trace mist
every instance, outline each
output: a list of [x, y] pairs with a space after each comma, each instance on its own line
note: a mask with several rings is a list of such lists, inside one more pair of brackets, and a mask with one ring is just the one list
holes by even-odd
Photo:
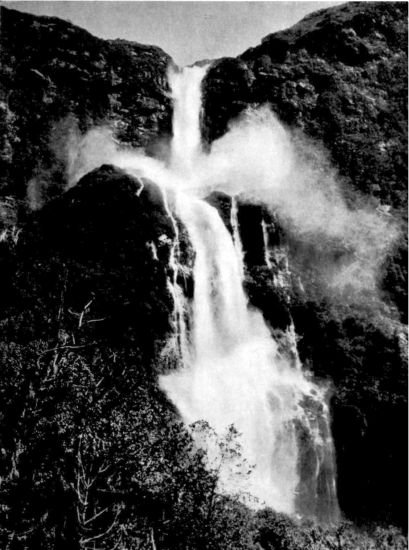
[[171, 157], [159, 160], [146, 156], [144, 151], [125, 148], [115, 141], [112, 129], [105, 127], [94, 128], [84, 135], [72, 132], [66, 150], [68, 187], [74, 186], [83, 175], [104, 163], [114, 164], [131, 174], [148, 178], [166, 188], [191, 194], [203, 198], [213, 191], [222, 191], [232, 196], [239, 195], [244, 200], [265, 205], [279, 221], [284, 230], [301, 242], [318, 251], [332, 246], [341, 252], [336, 261], [328, 254], [321, 257], [321, 274], [329, 292], [344, 292], [347, 288], [356, 298], [369, 292], [376, 296], [380, 270], [387, 254], [398, 235], [398, 229], [392, 216], [376, 205], [373, 199], [348, 190], [348, 199], [337, 172], [330, 164], [327, 153], [311, 140], [296, 131], [286, 128], [266, 106], [258, 108], [250, 108], [236, 120], [232, 121], [226, 134], [213, 143], [208, 154], [199, 149], [194, 154], [194, 162], [186, 166], [180, 163], [175, 167], [171, 162]]

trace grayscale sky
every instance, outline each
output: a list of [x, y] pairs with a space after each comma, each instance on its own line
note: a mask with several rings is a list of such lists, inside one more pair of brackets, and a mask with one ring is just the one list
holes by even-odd
[[275, 31], [286, 28], [294, 24], [307, 14], [318, 9], [332, 6], [343, 2], [294, 1], [264, 2], [228, 1], [218, 2], [199, 1], [195, 2], [166, 1], [9, 1], [0, 3], [9, 7], [39, 15], [51, 15], [65, 19], [88, 30], [93, 34], [105, 38], [122, 38], [147, 44], [158, 45], [171, 55], [177, 64], [186, 65], [202, 59], [210, 59], [225, 56], [236, 56], [248, 48], [257, 45], [264, 36]]

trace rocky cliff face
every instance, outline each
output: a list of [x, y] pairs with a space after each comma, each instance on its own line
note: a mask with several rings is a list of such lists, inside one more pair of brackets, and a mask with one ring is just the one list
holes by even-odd
[[[106, 165], [86, 176], [76, 187], [62, 195], [66, 185], [66, 157], [61, 144], [72, 131], [84, 131], [96, 124], [108, 124], [120, 142], [149, 149], [158, 137], [170, 133], [171, 107], [167, 93], [166, 68], [171, 59], [158, 48], [120, 41], [103, 41], [62, 20], [33, 17], [1, 7], [0, 231], [1, 259], [1, 326], [6, 343], [25, 345], [40, 339], [50, 342], [49, 351], [69, 346], [106, 345], [114, 349], [137, 348], [144, 357], [144, 367], [157, 359], [171, 330], [172, 300], [168, 287], [170, 251], [175, 233], [160, 192], [154, 183], [136, 180]], [[228, 123], [249, 105], [268, 103], [284, 122], [303, 131], [326, 146], [346, 185], [359, 190], [403, 224], [406, 201], [406, 3], [353, 3], [312, 14], [290, 30], [271, 35], [236, 59], [222, 59], [212, 64], [204, 82], [203, 134], [209, 145], [226, 131]], [[332, 410], [338, 461], [340, 505], [345, 515], [358, 521], [406, 522], [406, 428], [406, 382], [402, 320], [406, 320], [406, 240], [401, 239], [383, 272], [386, 305], [375, 310], [327, 300], [317, 293], [313, 273], [300, 264], [296, 251], [298, 244], [283, 232], [277, 219], [260, 206], [239, 201], [239, 219], [247, 269], [246, 286], [250, 301], [262, 310], [272, 329], [286, 329], [293, 318], [298, 335], [301, 359], [317, 376], [333, 382]], [[28, 189], [35, 187], [50, 203], [34, 214], [23, 206]], [[231, 204], [230, 197], [218, 194], [209, 197], [229, 227]], [[270, 251], [266, 254], [262, 221], [267, 232]], [[192, 280], [186, 281], [186, 293], [192, 293]], [[185, 265], [192, 259], [186, 252]]]
[[138, 147], [147, 147], [158, 137], [170, 132], [170, 102], [166, 92], [168, 87], [166, 73], [171, 58], [159, 48], [120, 40], [104, 41], [69, 23], [56, 18], [36, 17], [2, 7], [0, 13], [0, 44], [1, 58], [0, 81], [0, 125], [1, 131], [0, 154], [0, 193], [24, 199], [30, 182], [39, 198], [58, 195], [65, 186], [65, 169], [67, 160], [64, 144], [70, 131], [85, 131], [95, 125], [108, 125], [121, 142]]

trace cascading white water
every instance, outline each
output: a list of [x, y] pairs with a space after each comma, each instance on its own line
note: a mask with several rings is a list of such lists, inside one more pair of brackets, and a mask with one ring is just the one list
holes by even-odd
[[244, 260], [244, 254], [239, 232], [238, 209], [237, 200], [234, 195], [231, 200], [231, 209], [230, 222], [232, 229], [234, 246], [237, 254], [242, 276], [244, 276], [244, 268], [243, 264]]
[[182, 71], [170, 71], [174, 113], [173, 118], [173, 133], [171, 157], [171, 169], [183, 177], [190, 178], [194, 177], [196, 163], [201, 151], [201, 135], [199, 119], [201, 107], [201, 83], [206, 71], [207, 67], [192, 66]]
[[303, 396], [311, 393], [312, 387], [299, 371], [291, 368], [277, 357], [277, 348], [259, 312], [248, 310], [241, 277], [242, 269], [231, 237], [215, 209], [203, 201], [180, 197], [178, 207], [183, 222], [186, 226], [196, 254], [194, 273], [195, 289], [193, 310], [192, 361], [179, 370], [161, 378], [161, 384], [187, 424], [204, 419], [220, 434], [232, 423], [240, 431], [244, 456], [254, 469], [246, 485], [242, 488], [241, 480], [227, 475], [221, 481], [226, 491], [237, 492], [243, 489], [278, 510], [290, 513], [295, 511], [295, 495], [299, 480], [297, 468], [298, 455], [295, 419], [303, 416], [299, 403]]
[[272, 268], [272, 265], [270, 257], [268, 238], [268, 236], [267, 225], [263, 217], [261, 224], [262, 222], [262, 233], [263, 237], [264, 253], [264, 257], [266, 266], [270, 269]]
[[179, 257], [179, 230], [177, 221], [172, 213], [168, 203], [167, 193], [166, 189], [162, 189], [164, 206], [172, 225], [174, 233], [174, 238], [170, 248], [169, 265], [172, 275], [168, 279], [167, 284], [174, 303], [173, 319], [174, 331], [174, 340], [172, 348], [180, 357], [184, 361], [188, 352], [186, 328], [185, 321], [185, 307], [183, 293], [177, 282], [178, 278], [179, 268], [178, 255]]
[[[301, 500], [304, 508], [313, 507], [312, 516], [322, 504], [331, 508], [328, 515], [334, 517], [337, 512], [334, 477], [332, 440], [330, 436], [325, 391], [316, 385], [303, 373], [296, 349], [295, 334], [291, 326], [287, 335], [295, 360], [278, 351], [278, 347], [259, 311], [249, 308], [243, 286], [244, 269], [237, 214], [237, 206], [233, 198], [231, 212], [232, 238], [216, 209], [204, 201], [184, 192], [176, 193], [175, 210], [187, 231], [195, 253], [194, 286], [189, 352], [182, 354], [182, 367], [160, 377], [160, 385], [177, 408], [187, 425], [205, 419], [220, 435], [232, 423], [240, 433], [244, 458], [255, 467], [244, 484], [242, 476], [231, 476], [227, 469], [221, 470], [220, 490], [231, 493], [248, 492], [261, 503], [287, 513], [299, 513]], [[181, 177], [195, 179], [194, 171], [201, 153], [201, 138], [199, 118], [201, 106], [200, 84], [206, 68], [192, 67], [170, 75], [174, 104], [173, 132], [171, 169]], [[175, 276], [172, 281], [176, 312], [184, 311], [181, 297]], [[300, 437], [309, 441], [306, 452], [300, 445]], [[174, 246], [171, 260], [175, 264]], [[179, 333], [186, 328], [178, 327]]]

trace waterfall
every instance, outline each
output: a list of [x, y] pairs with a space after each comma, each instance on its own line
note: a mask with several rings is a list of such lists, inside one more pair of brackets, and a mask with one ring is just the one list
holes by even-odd
[[233, 240], [242, 273], [244, 273], [243, 262], [244, 258], [244, 254], [239, 231], [238, 212], [238, 208], [237, 201], [234, 195], [231, 200], [231, 210], [230, 223], [232, 228], [233, 234]]
[[201, 135], [200, 122], [201, 100], [201, 83], [207, 69], [207, 67], [192, 66], [181, 71], [169, 70], [169, 79], [171, 85], [174, 109], [173, 122], [173, 137], [171, 145], [171, 167], [174, 172], [186, 178], [194, 178], [196, 162], [201, 152]]
[[[279, 510], [291, 513], [295, 511], [294, 502], [298, 482], [297, 461], [296, 427], [292, 420], [302, 412], [297, 403], [310, 388], [299, 372], [285, 368], [285, 364], [275, 363], [277, 349], [259, 312], [248, 309], [242, 285], [241, 268], [233, 241], [216, 210], [202, 200], [182, 199], [179, 203], [180, 216], [187, 229], [196, 253], [194, 273], [195, 287], [193, 310], [192, 361], [179, 370], [161, 378], [161, 385], [180, 412], [186, 424], [204, 419], [220, 434], [232, 423], [241, 434], [244, 457], [255, 468], [245, 488], [249, 493]], [[240, 480], [222, 479], [226, 492], [237, 492], [240, 488]]]
[[272, 265], [270, 257], [269, 246], [269, 239], [268, 234], [267, 225], [263, 217], [261, 224], [262, 222], [262, 230], [263, 240], [264, 252], [265, 264], [270, 270], [272, 267]]
[[174, 338], [173, 346], [170, 346], [184, 361], [187, 357], [188, 351], [187, 336], [187, 332], [185, 320], [185, 302], [182, 290], [178, 284], [180, 246], [180, 238], [178, 224], [168, 203], [167, 189], [162, 189], [164, 207], [171, 222], [174, 234], [173, 241], [170, 247], [169, 266], [172, 275], [167, 277], [167, 285], [170, 293], [173, 299], [174, 307], [173, 316]]
[[[249, 476], [233, 475], [229, 468], [221, 469], [219, 490], [232, 494], [250, 494], [260, 506], [268, 505], [281, 512], [332, 519], [338, 515], [335, 486], [334, 454], [329, 425], [329, 414], [326, 399], [327, 388], [318, 386], [303, 370], [297, 353], [295, 329], [291, 325], [286, 334], [289, 353], [283, 352], [273, 337], [260, 311], [250, 307], [243, 287], [245, 269], [239, 230], [236, 200], [232, 198], [231, 219], [233, 238], [215, 208], [184, 190], [175, 194], [175, 213], [186, 229], [195, 254], [194, 267], [194, 295], [190, 309], [189, 336], [183, 335], [189, 350], [181, 355], [181, 367], [160, 376], [160, 385], [179, 412], [186, 426], [203, 419], [220, 435], [232, 423], [240, 434], [243, 457], [252, 468]], [[195, 169], [202, 153], [200, 128], [201, 82], [206, 68], [191, 67], [170, 74], [174, 106], [171, 170], [182, 178], [195, 180]], [[182, 316], [181, 292], [177, 285], [177, 259], [178, 243], [173, 244], [171, 256], [173, 278], [169, 280], [175, 302], [175, 325]], [[175, 231], [175, 239], [179, 238], [176, 219], [170, 214]], [[267, 258], [267, 231], [263, 228]]]

